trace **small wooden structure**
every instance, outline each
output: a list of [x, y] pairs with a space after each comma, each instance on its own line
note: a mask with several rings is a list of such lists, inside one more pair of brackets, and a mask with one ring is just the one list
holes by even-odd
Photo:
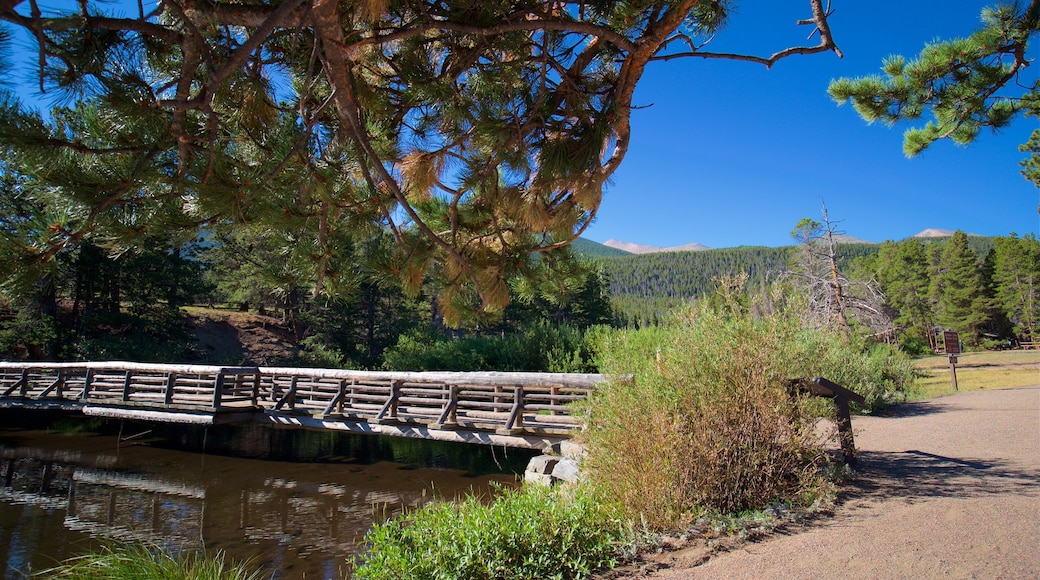
[[839, 442], [844, 460], [848, 466], [856, 466], [857, 458], [851, 422], [850, 401], [859, 404], [866, 404], [864, 397], [823, 377], [792, 379], [790, 386], [815, 396], [830, 398], [834, 401]]
[[570, 414], [570, 403], [585, 399], [597, 383], [607, 378], [596, 374], [468, 372], [387, 372], [323, 369], [151, 364], [124, 362], [59, 363], [26, 363], [0, 362], [0, 408], [56, 408], [83, 412], [90, 416], [148, 421], [202, 424], [261, 422], [288, 428], [328, 429], [541, 449], [570, 437], [579, 424]]

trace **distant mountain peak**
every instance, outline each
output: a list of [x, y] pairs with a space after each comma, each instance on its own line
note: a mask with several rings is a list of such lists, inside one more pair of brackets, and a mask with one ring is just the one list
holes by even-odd
[[845, 234], [834, 234], [834, 238], [835, 242], [839, 243], [848, 244], [875, 244], [876, 242], [865, 240], [858, 238]]
[[668, 252], [699, 251], [712, 249], [699, 243], [691, 243], [680, 246], [666, 247], [664, 248], [655, 246], [638, 244], [611, 239], [606, 241], [603, 245], [634, 254], [642, 254]]
[[956, 233], [952, 230], [935, 228], [928, 228], [911, 237], [916, 238], [926, 238], [949, 237]]

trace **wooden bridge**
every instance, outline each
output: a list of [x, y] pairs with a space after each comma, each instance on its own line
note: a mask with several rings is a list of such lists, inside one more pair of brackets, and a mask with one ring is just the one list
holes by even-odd
[[202, 425], [259, 422], [286, 428], [323, 429], [539, 449], [572, 437], [578, 426], [569, 404], [584, 399], [606, 376], [594, 374], [468, 372], [390, 372], [317, 369], [151, 364], [120, 362], [65, 363], [30, 363], [0, 362], [0, 408], [75, 410], [89, 416], [155, 422], [189, 423]]

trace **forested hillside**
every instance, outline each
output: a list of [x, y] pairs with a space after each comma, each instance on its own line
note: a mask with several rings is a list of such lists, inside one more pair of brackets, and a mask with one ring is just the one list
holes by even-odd
[[[712, 293], [717, 285], [715, 280], [721, 276], [745, 273], [749, 275], [748, 288], [752, 289], [774, 280], [787, 269], [795, 246], [775, 248], [748, 246], [742, 247], [689, 252], [658, 253], [615, 257], [600, 257], [595, 260], [609, 281], [609, 289], [614, 301], [616, 321], [625, 326], [641, 326], [654, 323], [669, 311], [683, 302]], [[854, 258], [876, 254], [880, 246], [876, 244], [839, 244], [839, 263], [846, 264]]]

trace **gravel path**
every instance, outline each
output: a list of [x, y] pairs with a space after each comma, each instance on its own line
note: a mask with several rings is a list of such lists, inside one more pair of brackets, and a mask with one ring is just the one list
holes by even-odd
[[1012, 389], [968, 392], [900, 406], [893, 416], [852, 418], [861, 465], [853, 486], [847, 490], [834, 516], [794, 531], [775, 533], [760, 541], [747, 543], [703, 561], [704, 553], [676, 553], [665, 559], [669, 568], [639, 578], [674, 580], [713, 578], [1040, 578], [1040, 386]]

